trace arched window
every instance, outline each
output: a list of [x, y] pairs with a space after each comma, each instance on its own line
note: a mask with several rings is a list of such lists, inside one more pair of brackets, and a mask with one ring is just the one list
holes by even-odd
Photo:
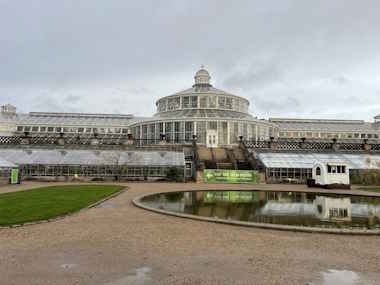
[[319, 176], [321, 175], [321, 169], [322, 168], [318, 167], [316, 169], [316, 175]]

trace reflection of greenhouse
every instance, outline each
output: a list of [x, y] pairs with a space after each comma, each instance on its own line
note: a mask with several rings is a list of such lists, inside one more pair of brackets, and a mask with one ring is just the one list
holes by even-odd
[[321, 196], [314, 193], [288, 192], [239, 191], [205, 191], [201, 192], [189, 192], [185, 193], [184, 198], [185, 209], [187, 213], [208, 217], [215, 217], [219, 218], [253, 222], [316, 226], [321, 225], [329, 227], [332, 222], [343, 222], [353, 227], [375, 227], [380, 228], [380, 203], [379, 198], [365, 197], [347, 197]]
[[171, 151], [125, 151], [101, 150], [37, 149], [0, 149], [0, 157], [5, 161], [11, 162], [14, 165], [18, 165], [24, 178], [31, 177], [81, 177], [98, 178], [109, 177], [121, 179], [126, 178], [132, 178], [141, 179], [149, 177], [154, 178], [166, 177], [168, 168], [173, 167], [177, 168], [180, 173], [184, 173], [184, 153]]

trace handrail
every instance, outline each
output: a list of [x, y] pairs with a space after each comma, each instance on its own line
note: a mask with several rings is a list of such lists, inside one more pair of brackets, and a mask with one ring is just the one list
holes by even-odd
[[362, 140], [342, 140], [338, 141], [337, 139], [327, 140], [309, 140], [304, 138], [302, 139], [294, 139], [282, 140], [284, 139], [274, 140], [274, 139], [262, 141], [242, 140], [242, 142], [247, 149], [256, 150], [288, 151], [301, 151], [324, 152], [353, 152], [351, 153], [360, 152], [380, 152], [380, 140], [370, 140], [372, 141], [366, 139]]

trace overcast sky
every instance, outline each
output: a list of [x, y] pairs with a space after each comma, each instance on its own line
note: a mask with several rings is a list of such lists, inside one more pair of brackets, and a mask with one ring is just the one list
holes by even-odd
[[380, 1], [318, 0], [282, 1], [221, 1], [186, 1], [69, 0], [0, 0], [0, 105], [7, 102], [16, 105], [21, 112], [36, 111], [126, 113], [149, 116], [155, 112], [155, 99], [190, 87], [193, 83], [193, 76], [202, 63], [210, 71], [213, 86], [247, 98], [251, 101], [250, 112], [262, 118], [278, 117], [364, 119], [369, 121], [380, 112]]

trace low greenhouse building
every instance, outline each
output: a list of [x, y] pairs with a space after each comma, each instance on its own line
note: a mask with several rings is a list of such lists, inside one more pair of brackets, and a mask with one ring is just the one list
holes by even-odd
[[326, 170], [328, 173], [328, 165], [333, 162], [335, 167], [338, 165], [345, 166], [345, 174], [349, 175], [349, 178], [352, 184], [361, 183], [360, 179], [366, 176], [367, 173], [373, 173], [372, 177], [380, 177], [380, 154], [371, 154], [325, 153], [295, 153], [273, 152], [256, 153], [256, 157], [265, 173], [266, 183], [281, 183], [285, 182], [302, 183], [306, 183], [307, 180], [313, 178], [313, 167], [318, 164], [326, 166]]
[[12, 169], [18, 168], [17, 167], [17, 165], [1, 157], [0, 158], [0, 184], [4, 184], [9, 183], [11, 176]]
[[110, 179], [114, 180], [131, 179], [135, 180], [160, 179], [165, 179], [169, 169], [175, 169], [179, 176], [185, 178], [185, 161], [184, 152], [170, 151], [141, 151], [99, 150], [51, 149], [16, 149], [0, 149], [0, 161], [9, 161], [20, 169], [23, 179], [38, 178], [44, 178], [48, 180], [70, 179], [75, 178], [90, 180], [99, 179]]

